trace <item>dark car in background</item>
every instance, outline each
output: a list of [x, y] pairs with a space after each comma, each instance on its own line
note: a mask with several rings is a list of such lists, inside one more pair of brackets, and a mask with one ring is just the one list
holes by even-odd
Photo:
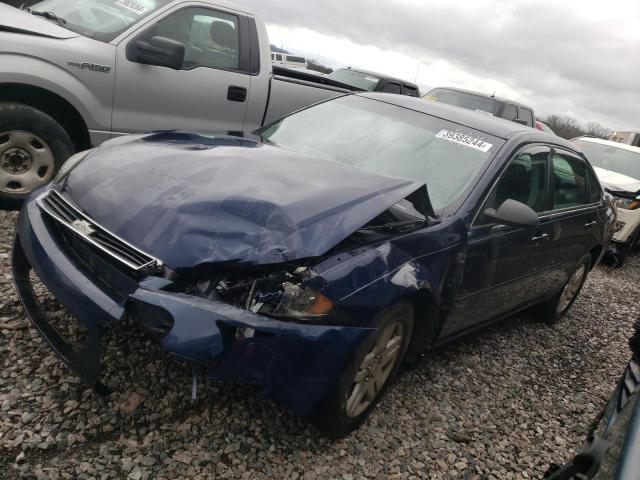
[[405, 95], [419, 98], [420, 94], [418, 86], [410, 82], [369, 71], [356, 69], [348, 68], [338, 69], [327, 75], [328, 79], [360, 89], [364, 91], [389, 93]]
[[[52, 347], [87, 384], [99, 387], [101, 337], [106, 329], [122, 328], [124, 318], [141, 324], [172, 356], [206, 371], [211, 379], [261, 385], [268, 396], [312, 420], [326, 436], [341, 437], [358, 426], [377, 402], [402, 361], [534, 305], [541, 320], [555, 324], [569, 311], [591, 269], [598, 263], [611, 238], [614, 213], [588, 162], [566, 141], [523, 126], [440, 103], [402, 96], [365, 93], [345, 96], [305, 109], [250, 134], [215, 134], [169, 131], [118, 138], [69, 160], [53, 183], [33, 193], [21, 212], [16, 229], [13, 264], [16, 288], [28, 315]], [[52, 326], [33, 295], [31, 270], [89, 332], [84, 343], [76, 348]]]
[[476, 111], [522, 124], [531, 127], [535, 127], [535, 114], [531, 107], [507, 99], [499, 98], [494, 95], [488, 95], [477, 92], [454, 88], [446, 88], [440, 87], [432, 90], [422, 97], [425, 99], [440, 102]]
[[563, 466], [553, 465], [545, 477], [549, 480], [637, 480], [640, 476], [640, 321], [637, 321], [634, 336], [629, 340], [633, 355], [624, 372], [610, 400], [596, 421], [581, 452]]

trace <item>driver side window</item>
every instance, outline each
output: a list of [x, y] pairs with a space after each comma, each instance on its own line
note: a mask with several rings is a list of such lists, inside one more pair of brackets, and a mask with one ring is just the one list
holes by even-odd
[[[537, 154], [525, 153], [520, 153], [513, 158], [484, 204], [482, 211], [491, 208], [497, 210], [504, 201], [510, 199], [526, 204], [536, 212], [540, 213], [546, 210], [547, 198], [548, 155], [545, 151]], [[488, 225], [492, 222], [480, 215], [477, 225]]]
[[200, 67], [235, 70], [239, 68], [239, 44], [238, 17], [225, 13], [203, 8], [194, 7], [182, 9], [170, 15], [159, 22], [144, 35], [147, 40], [154, 36], [160, 36], [183, 43], [185, 46], [184, 71]]

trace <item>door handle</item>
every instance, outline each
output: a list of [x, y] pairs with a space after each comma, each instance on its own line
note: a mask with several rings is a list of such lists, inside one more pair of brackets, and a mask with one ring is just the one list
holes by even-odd
[[240, 102], [244, 102], [247, 97], [247, 90], [245, 87], [235, 86], [229, 86], [227, 96], [228, 101]]
[[593, 220], [594, 221], [590, 221], [584, 224], [585, 229], [590, 229], [597, 224], [597, 221]]
[[546, 240], [549, 238], [549, 234], [548, 233], [544, 233], [533, 237], [532, 236], [531, 241], [535, 242], [537, 241]]

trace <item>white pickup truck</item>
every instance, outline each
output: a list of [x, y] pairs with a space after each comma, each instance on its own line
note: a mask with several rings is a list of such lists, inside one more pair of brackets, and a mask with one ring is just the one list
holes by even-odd
[[321, 77], [272, 67], [269, 41], [264, 23], [249, 9], [221, 0], [44, 0], [22, 10], [0, 3], [0, 208], [15, 208], [36, 187], [50, 180], [66, 159], [75, 152], [89, 148], [115, 136], [135, 132], [165, 129], [188, 129], [214, 131], [249, 131], [298, 109], [358, 89]]

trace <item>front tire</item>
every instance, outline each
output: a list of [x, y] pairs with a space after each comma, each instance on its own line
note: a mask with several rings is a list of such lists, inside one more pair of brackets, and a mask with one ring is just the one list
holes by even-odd
[[324, 435], [332, 439], [342, 438], [358, 427], [366, 418], [393, 379], [405, 354], [413, 330], [414, 312], [412, 304], [407, 301], [401, 301], [382, 312], [374, 321], [375, 331], [365, 339], [352, 355], [336, 385], [318, 405], [311, 421]]
[[66, 131], [52, 117], [37, 109], [27, 105], [16, 103], [0, 103], [0, 209], [11, 210], [19, 208], [30, 192], [42, 185], [51, 181], [60, 167], [74, 151], [73, 144]]
[[586, 254], [578, 263], [572, 272], [568, 280], [558, 294], [551, 299], [540, 306], [539, 309], [542, 319], [547, 325], [553, 325], [561, 321], [566, 315], [573, 305], [584, 285], [591, 267], [591, 263], [592, 259], [590, 254]]

